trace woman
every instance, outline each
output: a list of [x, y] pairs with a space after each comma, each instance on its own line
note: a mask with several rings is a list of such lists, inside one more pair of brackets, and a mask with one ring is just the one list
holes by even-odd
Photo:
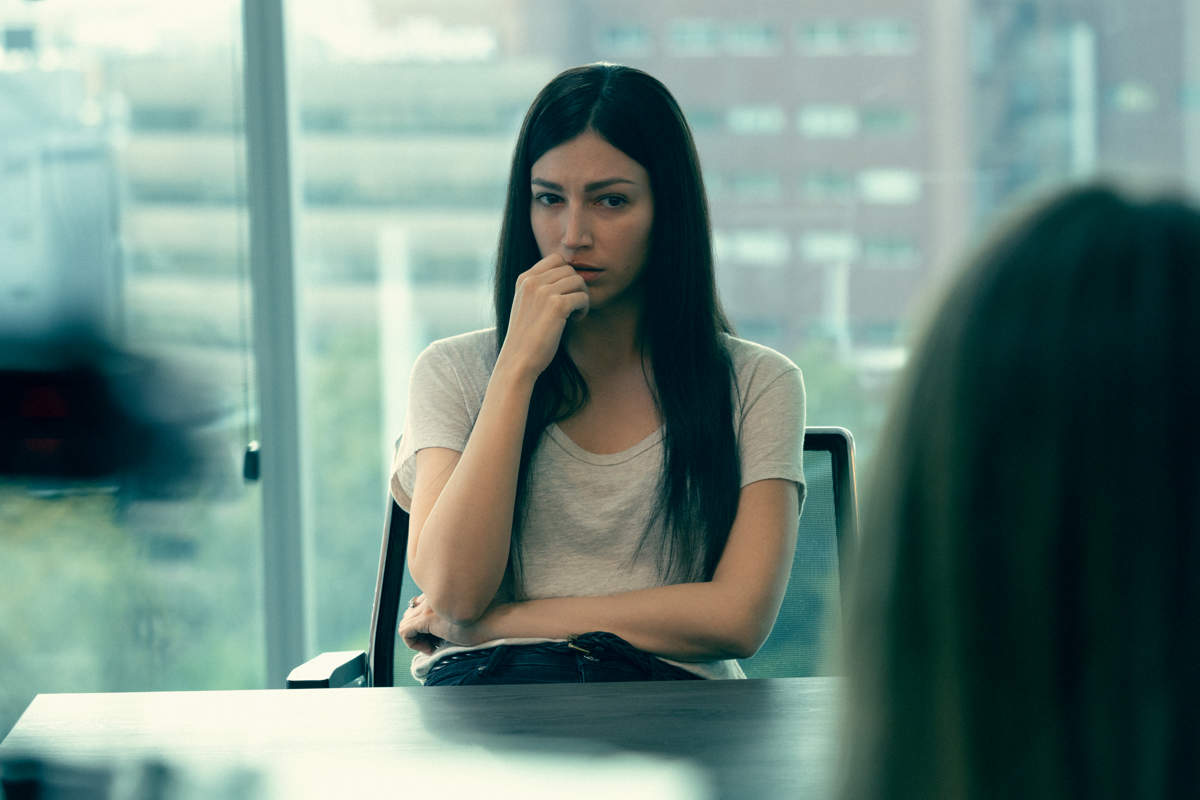
[[591, 65], [564, 71], [541, 91], [525, 118], [516, 146], [499, 249], [495, 288], [496, 328], [434, 342], [414, 364], [409, 411], [392, 481], [393, 495], [411, 513], [408, 565], [423, 594], [413, 600], [398, 629], [414, 651], [413, 675], [427, 684], [744, 677], [735, 659], [752, 655], [769, 633], [786, 587], [802, 499], [803, 384], [797, 366], [770, 349], [734, 338], [716, 299], [705, 193], [689, 128], [669, 91], [649, 74], [623, 66]]
[[1005, 231], [959, 275], [913, 355], [879, 453], [865, 524], [849, 651], [851, 711], [846, 732], [848, 798], [1072, 798], [1190, 796], [1200, 784], [1200, 689], [1197, 684], [1200, 644], [1200, 312], [1200, 213], [1174, 198], [1135, 199], [1106, 187], [1068, 190]]

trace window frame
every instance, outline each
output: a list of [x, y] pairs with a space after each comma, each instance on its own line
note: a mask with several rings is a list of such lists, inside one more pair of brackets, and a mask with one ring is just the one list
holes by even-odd
[[299, 312], [295, 226], [299, 192], [292, 156], [297, 114], [288, 74], [288, 31], [283, 0], [242, 0], [243, 65], [250, 263], [261, 446], [265, 654], [268, 685], [282, 686], [290, 669], [309, 658], [315, 617], [309, 575], [312, 535], [302, 433], [303, 419], [299, 347]]

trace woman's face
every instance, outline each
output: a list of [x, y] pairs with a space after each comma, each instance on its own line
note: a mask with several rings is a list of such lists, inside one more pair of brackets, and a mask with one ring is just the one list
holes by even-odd
[[588, 285], [590, 308], [597, 311], [623, 303], [640, 303], [640, 277], [649, 253], [654, 203], [647, 170], [591, 130], [586, 132], [546, 152], [532, 165], [530, 178], [532, 195], [530, 215], [532, 229], [542, 257], [558, 253], [579, 272]]

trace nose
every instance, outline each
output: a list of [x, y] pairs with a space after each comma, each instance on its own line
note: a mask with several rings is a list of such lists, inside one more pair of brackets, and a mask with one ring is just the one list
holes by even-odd
[[563, 248], [570, 250], [576, 250], [590, 246], [592, 242], [592, 237], [590, 220], [586, 210], [581, 204], [576, 204], [566, 210], [562, 240]]

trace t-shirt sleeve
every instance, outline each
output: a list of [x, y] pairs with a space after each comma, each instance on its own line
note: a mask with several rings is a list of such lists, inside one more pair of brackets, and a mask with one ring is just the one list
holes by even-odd
[[739, 445], [741, 460], [742, 486], [764, 479], [783, 479], [795, 482], [798, 488], [800, 504], [803, 504], [806, 492], [803, 470], [803, 440], [805, 424], [805, 393], [802, 375], [798, 368], [791, 366], [773, 378], [761, 389], [752, 391], [745, 399], [740, 428]]
[[415, 481], [416, 453], [422, 449], [432, 447], [446, 448], [460, 452], [464, 449], [475, 421], [460, 377], [450, 359], [434, 346], [423, 351], [414, 364], [410, 375], [409, 395], [404, 428], [395, 451], [390, 480], [390, 490], [397, 503], [409, 511]]

